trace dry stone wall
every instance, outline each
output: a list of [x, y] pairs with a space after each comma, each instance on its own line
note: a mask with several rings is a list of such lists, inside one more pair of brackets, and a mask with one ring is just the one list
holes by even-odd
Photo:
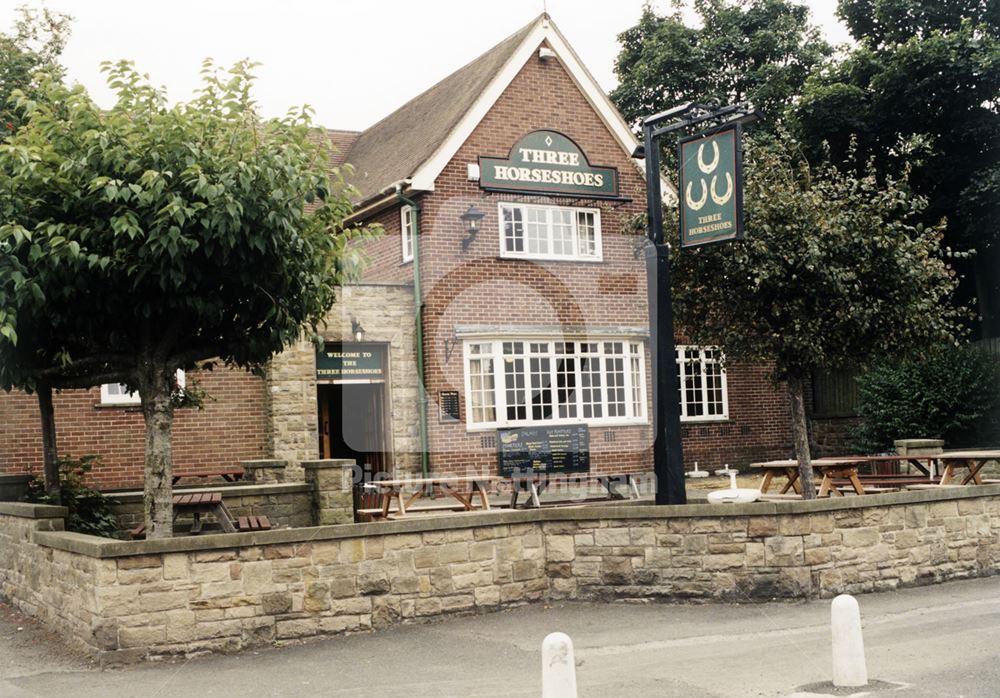
[[673, 508], [623, 505], [462, 514], [433, 518], [135, 542], [107, 540], [59, 531], [62, 520], [0, 503], [0, 591], [4, 598], [50, 623], [105, 660], [118, 660], [236, 650], [277, 641], [297, 641], [334, 633], [360, 631], [456, 613], [475, 613], [543, 599], [689, 599], [743, 601], [771, 598], [799, 598], [882, 590], [1000, 572], [1000, 486], [990, 485], [806, 502], [711, 507], [704, 504]]

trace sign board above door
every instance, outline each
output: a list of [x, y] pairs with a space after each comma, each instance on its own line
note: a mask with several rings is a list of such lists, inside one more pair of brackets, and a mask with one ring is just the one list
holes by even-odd
[[316, 352], [316, 380], [323, 382], [380, 382], [385, 380], [385, 346], [366, 344], [327, 343], [322, 351]]
[[487, 190], [543, 194], [568, 195], [592, 198], [617, 198], [619, 194], [618, 172], [615, 168], [592, 166], [583, 152], [572, 139], [558, 132], [547, 130], [539, 130], [527, 134], [514, 144], [506, 158], [480, 156], [480, 187]]

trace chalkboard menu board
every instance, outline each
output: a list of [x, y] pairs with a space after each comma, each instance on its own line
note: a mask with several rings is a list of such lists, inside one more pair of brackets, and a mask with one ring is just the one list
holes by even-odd
[[569, 473], [590, 472], [589, 431], [585, 424], [540, 427], [527, 427], [498, 430], [497, 448], [498, 458], [498, 468], [501, 475], [542, 473]]

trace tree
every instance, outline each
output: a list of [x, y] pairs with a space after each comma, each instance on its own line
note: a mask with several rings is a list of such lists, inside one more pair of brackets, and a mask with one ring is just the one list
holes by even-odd
[[24, 116], [10, 99], [15, 89], [36, 100], [40, 95], [41, 82], [37, 75], [44, 73], [52, 78], [61, 79], [63, 74], [59, 59], [69, 36], [71, 16], [47, 9], [37, 10], [22, 6], [19, 10], [13, 33], [7, 34], [0, 33], [0, 140], [12, 134], [22, 122]]
[[[801, 100], [790, 109], [789, 126], [812, 160], [827, 157], [860, 173], [873, 158], [881, 176], [897, 170], [905, 159], [914, 165], [910, 180], [914, 190], [929, 199], [923, 222], [930, 224], [947, 217], [946, 241], [951, 247], [978, 253], [959, 267], [969, 278], [960, 296], [964, 300], [978, 299], [981, 334], [1000, 337], [1000, 277], [995, 273], [1000, 264], [1000, 226], [997, 215], [1000, 184], [1000, 3], [992, 0], [840, 0], [839, 11], [859, 45], [828, 70], [816, 71], [804, 85]], [[901, 138], [907, 139], [920, 135], [932, 146], [918, 161], [895, 148]]]
[[695, 0], [694, 6], [702, 25], [699, 29], [685, 24], [676, 5], [674, 14], [659, 17], [647, 6], [637, 24], [618, 36], [622, 47], [614, 65], [619, 83], [610, 96], [629, 122], [637, 124], [643, 118], [685, 102], [732, 104], [748, 101], [766, 115], [765, 128], [773, 128], [800, 91], [807, 77], [832, 51], [821, 38], [818, 29], [810, 24], [808, 7], [789, 0]]
[[352, 191], [337, 168], [328, 169], [328, 146], [312, 126], [308, 108], [290, 111], [284, 119], [263, 122], [251, 98], [252, 65], [244, 62], [222, 75], [206, 61], [201, 92], [191, 102], [167, 106], [165, 95], [125, 62], [103, 66], [118, 102], [108, 111], [96, 106], [81, 87], [67, 88], [52, 80], [44, 84], [40, 101], [18, 93], [17, 105], [28, 116], [25, 124], [0, 150], [0, 179], [11, 184], [0, 189], [0, 299], [7, 331], [0, 328], [0, 378], [7, 389], [23, 381], [48, 382], [54, 387], [82, 387], [117, 381], [139, 391], [146, 430], [144, 506], [148, 538], [171, 536], [171, 429], [175, 406], [172, 396], [176, 369], [190, 369], [205, 361], [256, 370], [308, 329], [314, 333], [334, 301], [335, 287], [353, 276], [364, 259], [350, 240], [374, 231], [347, 227]]
[[727, 358], [773, 362], [773, 380], [786, 382], [791, 403], [793, 436], [804, 496], [815, 497], [804, 405], [804, 384], [813, 369], [862, 364], [874, 357], [954, 341], [959, 311], [949, 301], [957, 280], [939, 244], [942, 228], [917, 222], [927, 202], [910, 191], [904, 179], [881, 180], [872, 169], [859, 176], [842, 173], [827, 164], [811, 169], [786, 139], [772, 145], [749, 148], [745, 202], [746, 239], [718, 246], [681, 250], [673, 258], [677, 317], [694, 342], [721, 345]]
[[[15, 91], [37, 100], [40, 96], [41, 76], [47, 74], [50, 79], [61, 79], [64, 71], [58, 61], [69, 35], [70, 16], [45, 9], [40, 11], [22, 7], [18, 10], [19, 15], [12, 34], [0, 34], [0, 142], [12, 136], [23, 122], [24, 114], [10, 98]], [[43, 469], [47, 494], [52, 501], [59, 501], [60, 491], [58, 455], [51, 386], [44, 381], [33, 386], [38, 398], [43, 445]], [[8, 322], [9, 315], [0, 308], [0, 332], [9, 338], [15, 336], [13, 327]]]

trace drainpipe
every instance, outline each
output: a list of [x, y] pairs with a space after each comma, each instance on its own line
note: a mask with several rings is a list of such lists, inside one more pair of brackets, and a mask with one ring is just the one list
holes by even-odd
[[423, 334], [423, 302], [421, 288], [419, 239], [420, 235], [420, 217], [421, 207], [417, 202], [405, 196], [402, 192], [402, 183], [396, 185], [396, 195], [400, 201], [412, 207], [414, 213], [413, 220], [413, 259], [415, 310], [415, 322], [417, 370], [419, 379], [419, 398], [418, 402], [420, 425], [421, 460], [422, 477], [429, 477], [427, 398], [425, 386]]

